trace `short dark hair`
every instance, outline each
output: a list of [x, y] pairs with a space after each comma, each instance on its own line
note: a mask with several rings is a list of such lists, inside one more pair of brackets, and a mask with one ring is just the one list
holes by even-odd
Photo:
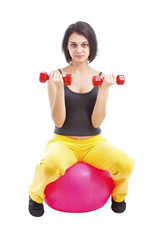
[[68, 40], [70, 35], [75, 32], [79, 34], [83, 35], [88, 39], [90, 47], [90, 54], [88, 58], [88, 61], [91, 62], [94, 60], [97, 54], [98, 50], [98, 46], [96, 35], [93, 29], [88, 23], [80, 21], [79, 21], [75, 23], [70, 25], [65, 32], [62, 43], [62, 51], [63, 51], [67, 62], [70, 63], [72, 59], [67, 48], [68, 44]]

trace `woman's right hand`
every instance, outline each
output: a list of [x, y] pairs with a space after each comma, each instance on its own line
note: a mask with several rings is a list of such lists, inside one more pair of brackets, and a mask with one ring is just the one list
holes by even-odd
[[63, 75], [54, 71], [50, 73], [49, 76], [49, 80], [53, 87], [54, 86], [56, 88], [64, 88], [64, 82], [62, 76]]

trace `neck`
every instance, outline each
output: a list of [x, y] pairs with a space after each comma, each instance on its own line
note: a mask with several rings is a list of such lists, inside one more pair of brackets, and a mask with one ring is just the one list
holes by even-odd
[[71, 64], [70, 65], [75, 72], [82, 72], [80, 73], [86, 72], [89, 68], [90, 70], [90, 67], [88, 63], [88, 61], [84, 61], [86, 62], [79, 63], [75, 62], [71, 62]]

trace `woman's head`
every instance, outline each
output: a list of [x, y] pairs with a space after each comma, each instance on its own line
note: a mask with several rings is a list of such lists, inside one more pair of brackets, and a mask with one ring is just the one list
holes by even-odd
[[72, 34], [72, 38], [77, 36], [76, 35], [76, 34], [74, 35], [73, 33], [77, 33], [77, 35], [81, 36], [81, 39], [85, 41], [89, 40], [88, 41], [89, 47], [89, 52], [88, 61], [91, 62], [94, 60], [97, 54], [97, 40], [96, 35], [94, 31], [90, 25], [88, 23], [79, 21], [74, 24], [71, 24], [67, 29], [65, 32], [64, 37], [62, 43], [62, 49], [63, 51], [67, 62], [70, 63], [72, 60], [72, 58], [68, 48], [69, 40], [69, 39]]

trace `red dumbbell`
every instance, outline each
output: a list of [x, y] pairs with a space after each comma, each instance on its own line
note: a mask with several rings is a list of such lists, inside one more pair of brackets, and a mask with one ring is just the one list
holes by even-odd
[[[104, 79], [105, 78], [101, 78], [100, 76], [93, 76], [92, 78], [92, 82], [94, 86], [100, 86]], [[125, 79], [124, 75], [117, 75], [116, 79], [116, 83], [119, 85], [123, 85], [125, 81]]]
[[[49, 81], [49, 75], [45, 72], [41, 72], [39, 77], [39, 81], [43, 83], [45, 83], [48, 79]], [[70, 74], [66, 74], [66, 75], [64, 78], [63, 76], [64, 84], [69, 86], [70, 84], [71, 86], [72, 79], [72, 75]]]

